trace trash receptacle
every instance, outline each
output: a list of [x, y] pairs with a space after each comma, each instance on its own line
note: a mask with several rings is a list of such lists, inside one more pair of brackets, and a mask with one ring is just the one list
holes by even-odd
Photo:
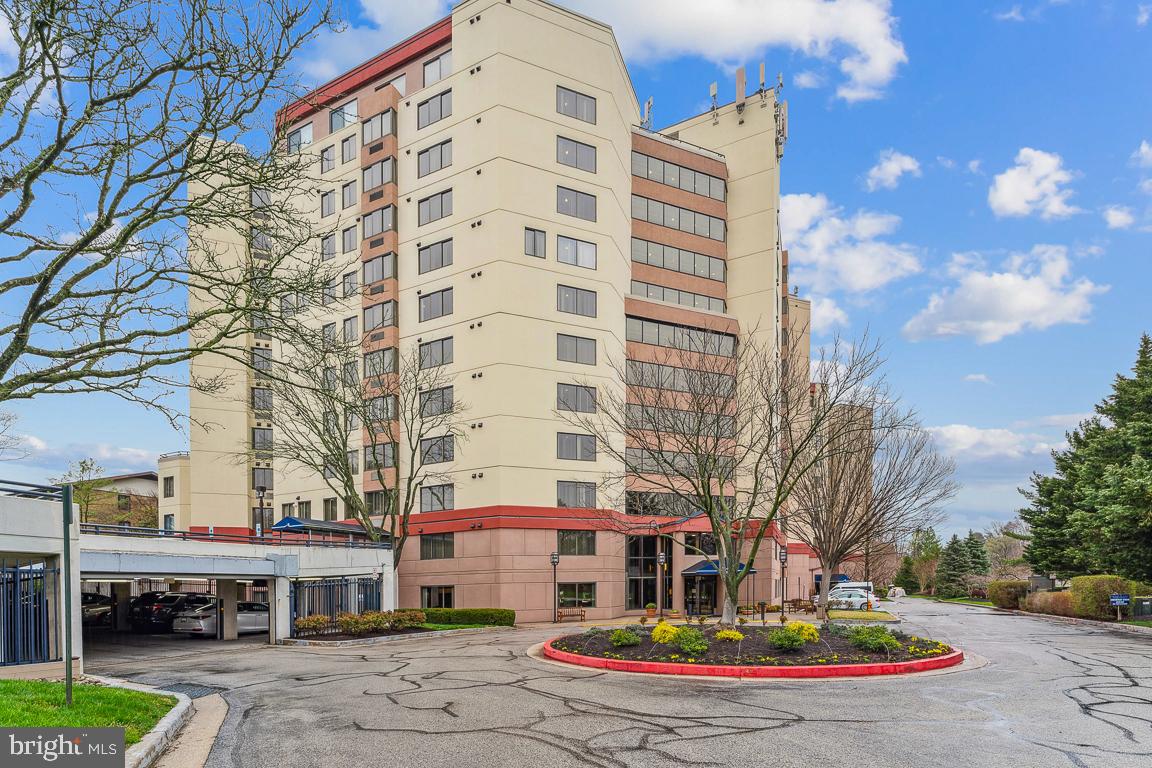
[[1152, 596], [1134, 597], [1131, 601], [1130, 614], [1132, 618], [1147, 618], [1152, 617]]

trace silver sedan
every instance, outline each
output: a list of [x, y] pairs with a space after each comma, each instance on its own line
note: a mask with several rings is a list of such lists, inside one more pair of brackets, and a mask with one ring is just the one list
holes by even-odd
[[[208, 637], [215, 637], [217, 632], [217, 602], [215, 601], [178, 615], [173, 622], [173, 631]], [[257, 602], [237, 602], [237, 634], [267, 632], [269, 628], [269, 608], [267, 603]]]

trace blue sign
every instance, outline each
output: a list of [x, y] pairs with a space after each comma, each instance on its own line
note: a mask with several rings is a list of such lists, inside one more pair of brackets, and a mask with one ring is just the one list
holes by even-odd
[[1114, 593], [1110, 595], [1110, 605], [1118, 607], [1126, 607], [1130, 605], [1131, 597], [1129, 594]]

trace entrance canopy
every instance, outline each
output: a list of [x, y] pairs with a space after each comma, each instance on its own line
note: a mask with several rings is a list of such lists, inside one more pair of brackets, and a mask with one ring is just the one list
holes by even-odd
[[[682, 575], [694, 575], [698, 576], [715, 575], [719, 574], [716, 561], [704, 560], [686, 568], [682, 571]], [[747, 569], [749, 573], [753, 574], [757, 573], [755, 568], [748, 569], [748, 566], [744, 563], [740, 563], [740, 570], [743, 571]]]

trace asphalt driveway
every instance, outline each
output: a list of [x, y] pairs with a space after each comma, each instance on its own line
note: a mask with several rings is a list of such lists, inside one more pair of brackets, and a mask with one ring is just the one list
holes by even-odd
[[244, 647], [154, 650], [135, 656], [98, 654], [88, 661], [89, 671], [193, 691], [221, 689], [231, 708], [208, 764], [216, 767], [371, 766], [434, 768], [512, 766], [529, 768], [699, 766], [798, 766], [1051, 768], [1055, 766], [1118, 768], [1152, 766], [1152, 639], [1122, 635], [958, 605], [907, 600], [899, 604], [906, 630], [943, 640], [987, 659], [985, 666], [926, 677], [839, 681], [752, 682], [639, 676], [568, 669], [525, 656], [528, 647], [554, 634], [550, 629], [515, 630], [342, 649]]

